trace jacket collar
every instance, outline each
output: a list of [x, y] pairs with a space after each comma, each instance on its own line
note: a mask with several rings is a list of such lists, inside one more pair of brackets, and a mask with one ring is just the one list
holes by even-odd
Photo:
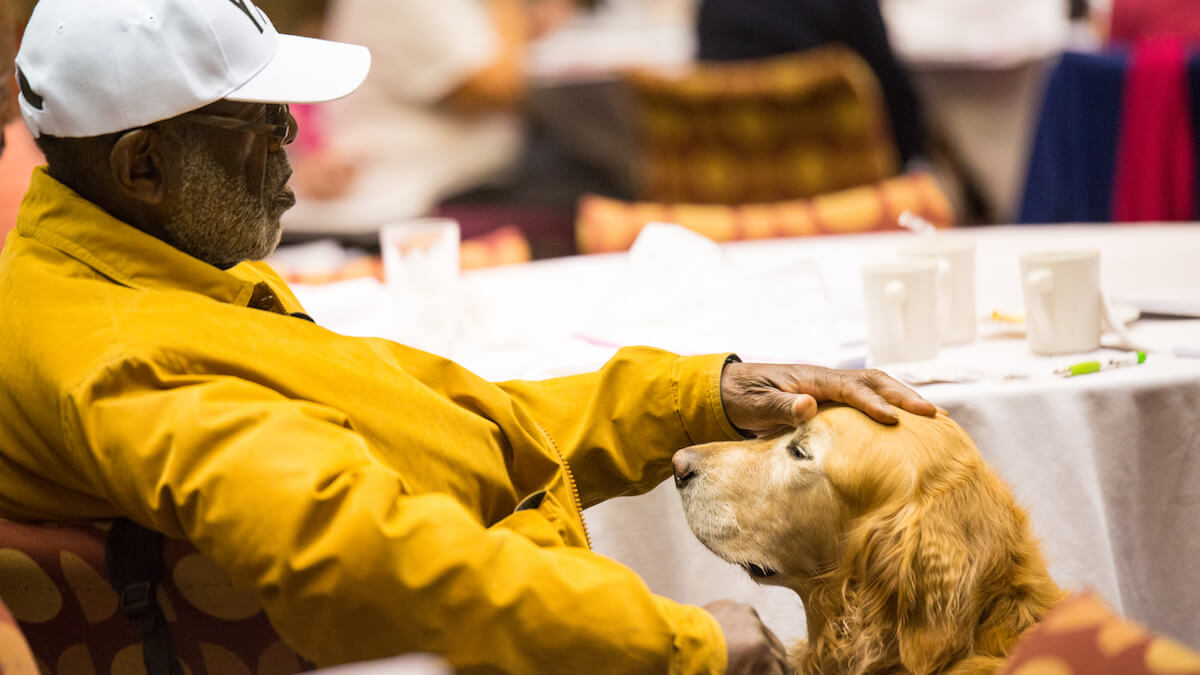
[[248, 305], [254, 292], [254, 282], [239, 276], [255, 277], [244, 262], [226, 271], [198, 259], [113, 217], [49, 175], [44, 166], [34, 169], [31, 184], [18, 212], [17, 229], [20, 234], [52, 247], [84, 264], [119, 284], [136, 289], [184, 290], [199, 293], [225, 303]]

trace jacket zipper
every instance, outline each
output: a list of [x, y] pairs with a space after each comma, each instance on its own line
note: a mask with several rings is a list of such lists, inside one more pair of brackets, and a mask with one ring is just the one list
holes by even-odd
[[589, 531], [583, 511], [582, 503], [571, 467], [555, 445], [555, 450], [562, 462], [564, 469], [576, 508], [587, 546], [588, 550], [592, 551], [592, 544]]
[[588, 550], [592, 551], [592, 543], [583, 510], [582, 502], [572, 470], [569, 464], [553, 439], [540, 423], [535, 420], [534, 421], [559, 459], [564, 471], [578, 515]]

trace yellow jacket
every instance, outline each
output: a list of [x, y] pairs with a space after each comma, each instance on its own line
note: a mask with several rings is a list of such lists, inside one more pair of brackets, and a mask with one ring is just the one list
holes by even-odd
[[344, 337], [287, 313], [303, 311], [286, 285], [264, 264], [243, 264], [224, 272], [114, 219], [38, 169], [0, 262], [0, 517], [29, 520], [77, 520], [124, 516], [194, 544], [242, 587], [257, 589], [279, 633], [300, 653], [323, 665], [421, 650], [442, 654], [463, 670], [483, 672], [712, 673], [725, 671], [725, 645], [716, 621], [703, 610], [655, 596], [628, 568], [589, 552], [581, 509], [615, 495], [643, 493], [669, 476], [672, 451], [695, 442], [739, 438], [720, 406], [719, 381], [724, 355], [686, 358], [647, 348], [622, 349], [600, 372], [539, 382], [488, 383], [450, 361], [385, 340]]

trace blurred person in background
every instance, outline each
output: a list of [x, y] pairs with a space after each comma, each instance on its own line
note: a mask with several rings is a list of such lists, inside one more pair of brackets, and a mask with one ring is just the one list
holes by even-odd
[[722, 61], [760, 59], [787, 54], [832, 43], [841, 43], [859, 53], [878, 78], [886, 103], [896, 145], [902, 161], [908, 167], [923, 163], [927, 154], [928, 134], [920, 102], [907, 74], [893, 53], [877, 0], [700, 0], [697, 30], [699, 58], [705, 61]]
[[371, 236], [386, 222], [429, 214], [437, 204], [457, 198], [470, 200], [475, 193], [501, 202], [516, 181], [524, 140], [520, 108], [527, 89], [525, 58], [529, 42], [560, 24], [585, 2], [559, 0], [329, 0], [323, 36], [364, 45], [372, 50], [375, 65], [365, 84], [353, 96], [326, 106], [322, 123], [326, 130], [318, 146], [298, 162], [296, 177], [298, 205], [285, 219], [286, 230]]

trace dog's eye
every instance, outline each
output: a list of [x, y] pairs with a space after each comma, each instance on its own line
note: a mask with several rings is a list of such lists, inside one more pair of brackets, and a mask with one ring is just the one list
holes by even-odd
[[802, 460], [812, 460], [813, 456], [798, 442], [793, 442], [788, 444], [788, 451], [795, 459]]
[[753, 563], [745, 563], [743, 566], [752, 577], [759, 578], [765, 578], [773, 576], [777, 573], [773, 570], [769, 569]]

